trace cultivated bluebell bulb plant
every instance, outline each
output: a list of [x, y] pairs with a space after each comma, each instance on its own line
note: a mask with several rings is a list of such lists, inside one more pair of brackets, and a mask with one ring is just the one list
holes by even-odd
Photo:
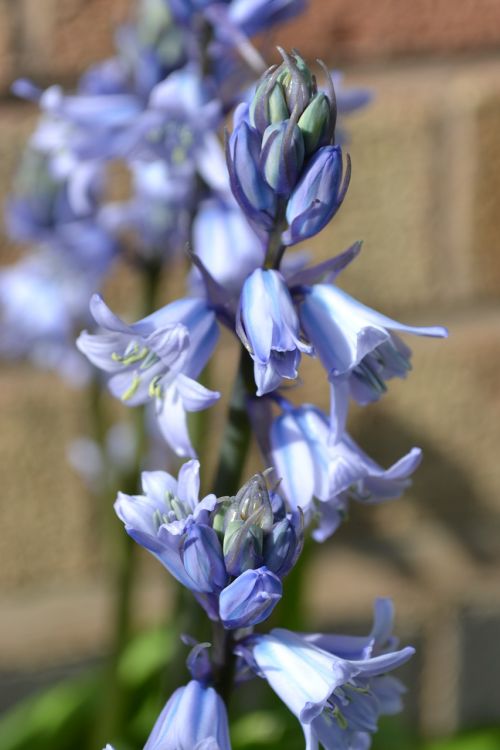
[[[187, 721], [181, 726], [184, 704], [176, 712], [170, 699], [146, 747], [155, 747], [161, 732], [167, 748], [228, 747], [227, 732], [217, 735], [226, 720], [219, 703], [228, 700], [237, 682], [250, 672], [267, 681], [299, 721], [309, 750], [362, 750], [369, 747], [380, 715], [400, 710], [402, 684], [389, 674], [413, 655], [413, 648], [397, 649], [392, 633], [392, 604], [387, 600], [376, 601], [374, 629], [366, 639], [298, 633], [278, 628], [266, 633], [260, 629], [284, 594], [283, 579], [299, 561], [305, 533], [320, 542], [332, 535], [346, 518], [350, 502], [375, 503], [400, 497], [421, 459], [421, 449], [414, 448], [387, 470], [372, 460], [345, 430], [350, 399], [362, 405], [380, 399], [392, 378], [407, 376], [412, 352], [398, 334], [445, 337], [444, 328], [405, 326], [365, 306], [337, 287], [337, 276], [360, 252], [359, 242], [334, 259], [315, 266], [286, 252], [288, 247], [319, 233], [339, 210], [349, 185], [350, 161], [336, 141], [337, 102], [330, 73], [322, 66], [328, 85], [321, 91], [314, 75], [299, 54], [280, 51], [283, 61], [263, 75], [252, 98], [237, 107], [233, 132], [226, 137], [226, 154], [231, 192], [247, 224], [228, 194], [201, 207], [194, 239], [190, 294], [128, 328], [107, 309], [101, 299], [92, 301], [93, 315], [105, 332], [80, 336], [79, 348], [100, 368], [113, 374], [108, 384], [113, 393], [132, 406], [147, 397], [158, 399], [164, 435], [180, 456], [191, 455], [182, 409], [190, 409], [183, 393], [185, 379], [199, 374], [215, 347], [217, 325], [227, 326], [242, 343], [241, 362], [214, 492], [199, 500], [199, 463], [193, 459], [182, 467], [177, 480], [163, 471], [142, 474], [142, 495], [119, 494], [115, 508], [129, 535], [154, 555], [176, 580], [190, 590], [213, 624], [213, 640], [188, 659], [193, 679], [181, 695], [197, 694], [197, 711], [202, 715], [211, 689], [216, 691], [212, 705], [213, 723], [200, 722], [194, 739]], [[298, 378], [302, 355], [320, 359], [332, 396], [329, 416], [312, 404], [293, 405], [284, 395], [283, 385]], [[252, 423], [268, 469], [237, 489], [233, 484], [245, 456], [236, 448]], [[189, 379], [190, 395], [204, 396], [200, 385]], [[177, 408], [165, 393], [177, 387]], [[205, 407], [212, 405], [214, 393], [206, 395]], [[173, 441], [169, 435], [184, 435], [184, 440]]]
[[[123, 480], [114, 507], [128, 537], [151, 553], [200, 608], [213, 630], [209, 643], [183, 638], [193, 646], [186, 662], [192, 680], [172, 693], [153, 728], [144, 750], [231, 750], [227, 706], [238, 684], [255, 676], [267, 682], [302, 727], [306, 750], [368, 750], [380, 716], [400, 711], [404, 687], [391, 673], [412, 656], [413, 648], [400, 648], [392, 633], [393, 609], [389, 599], [376, 600], [373, 628], [367, 637], [293, 632], [288, 622], [268, 630], [286, 596], [286, 577], [297, 567], [306, 536], [320, 543], [335, 534], [347, 517], [350, 503], [373, 504], [400, 497], [423, 457], [415, 446], [387, 469], [374, 461], [346, 430], [351, 401], [363, 406], [382, 398], [392, 378], [405, 378], [411, 370], [411, 351], [403, 335], [445, 337], [445, 328], [406, 326], [368, 307], [338, 287], [338, 275], [360, 255], [360, 242], [322, 263], [309, 263], [309, 254], [289, 248], [320, 233], [340, 210], [349, 186], [351, 166], [338, 118], [368, 102], [367, 91], [341, 89], [339, 76], [320, 62], [315, 73], [297, 51], [279, 50], [280, 62], [266, 70], [249, 37], [302, 11], [303, 0], [141, 0], [135, 20], [116, 33], [116, 56], [87, 70], [73, 95], [52, 86], [44, 92], [28, 81], [17, 82], [16, 93], [37, 102], [43, 112], [6, 211], [11, 236], [35, 246], [32, 257], [0, 273], [0, 349], [8, 356], [28, 356], [60, 371], [73, 383], [86, 378], [94, 365], [94, 383], [105, 381], [112, 396], [138, 415], [136, 439], [120, 464]], [[201, 497], [200, 470], [205, 446], [193, 429], [192, 412], [209, 413], [221, 395], [209, 369], [223, 327], [241, 352], [216, 471], [209, 493]], [[142, 280], [143, 298], [138, 312], [130, 309], [123, 320], [107, 305], [102, 288], [109, 273], [121, 260], [132, 266]], [[298, 386], [291, 401], [289, 385], [299, 383], [303, 357], [319, 359], [330, 396], [330, 411], [301, 400]], [[173, 301], [159, 300], [161, 275], [180, 262], [188, 263], [187, 292]], [[131, 174], [131, 194], [124, 201], [106, 200], [109, 165], [119, 159]], [[245, 482], [243, 472], [252, 434], [263, 457], [261, 470]], [[154, 449], [165, 442], [172, 456], [165, 467]], [[110, 737], [119, 749], [119, 722], [108, 723]], [[112, 461], [103, 439], [96, 463]], [[221, 129], [233, 109], [233, 126], [223, 140]]]

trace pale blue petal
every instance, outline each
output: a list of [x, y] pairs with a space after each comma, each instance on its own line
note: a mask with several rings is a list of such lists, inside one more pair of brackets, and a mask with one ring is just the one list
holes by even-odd
[[196, 381], [182, 374], [178, 374], [175, 381], [175, 386], [180, 397], [183, 403], [184, 409], [189, 412], [202, 410], [215, 404], [220, 397], [220, 393], [208, 389]]
[[141, 474], [142, 489], [144, 493], [161, 507], [165, 500], [165, 496], [169, 493], [177, 496], [177, 480], [165, 471], [146, 471]]
[[162, 400], [158, 403], [156, 415], [161, 432], [166, 441], [177, 455], [184, 457], [195, 458], [196, 454], [190, 440], [187, 423], [186, 413], [182, 399], [176, 387], [173, 385], [166, 389]]
[[99, 325], [104, 328], [112, 331], [129, 334], [134, 333], [130, 326], [126, 324], [117, 316], [111, 311], [99, 294], [95, 294], [91, 297], [90, 304], [90, 310], [94, 318]]
[[183, 464], [179, 471], [178, 478], [178, 498], [188, 503], [192, 512], [198, 504], [199, 497], [200, 481], [199, 473], [200, 471], [200, 464], [198, 460], [194, 459]]

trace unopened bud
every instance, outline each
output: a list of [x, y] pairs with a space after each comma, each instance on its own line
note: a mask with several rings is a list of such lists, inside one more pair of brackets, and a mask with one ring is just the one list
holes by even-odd
[[311, 154], [318, 148], [329, 143], [333, 137], [333, 134], [331, 126], [332, 122], [330, 102], [324, 93], [317, 93], [306, 108], [299, 119], [298, 126], [302, 134], [307, 155]]
[[280, 579], [265, 567], [261, 567], [257, 570], [247, 570], [221, 592], [219, 602], [220, 617], [226, 629], [233, 629], [253, 626], [263, 621], [269, 616], [282, 595], [282, 585]]
[[285, 120], [278, 124], [270, 125], [264, 133], [261, 160], [261, 167], [267, 182], [279, 195], [289, 195], [296, 183], [303, 165], [304, 157], [304, 140], [297, 124], [290, 120]]
[[290, 55], [280, 48], [278, 48], [282, 56], [284, 61], [280, 67], [280, 73], [277, 80], [283, 88], [287, 105], [290, 112], [297, 111], [299, 115], [304, 111], [312, 97], [316, 94], [317, 88], [315, 79], [309, 68], [301, 56], [295, 51]]
[[262, 474], [255, 474], [239, 491], [232, 501], [224, 516], [224, 531], [223, 551], [226, 568], [231, 575], [238, 575], [245, 570], [258, 567], [262, 564], [264, 534], [269, 532], [273, 526], [273, 512], [265, 479]]

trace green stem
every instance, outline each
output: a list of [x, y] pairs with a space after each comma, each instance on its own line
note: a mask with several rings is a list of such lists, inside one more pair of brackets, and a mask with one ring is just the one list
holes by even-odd
[[214, 659], [213, 663], [214, 667], [214, 687], [228, 706], [233, 691], [236, 665], [236, 657], [233, 652], [234, 646], [234, 638], [232, 632], [224, 629], [221, 623], [214, 623], [213, 630]]
[[264, 264], [264, 269], [279, 269], [286, 247], [282, 243], [281, 237], [283, 232], [287, 226], [286, 213], [287, 201], [281, 198], [278, 203], [273, 231], [269, 234], [266, 256]]
[[236, 494], [239, 487], [241, 478], [251, 439], [251, 427], [247, 407], [248, 397], [254, 393], [253, 363], [247, 351], [242, 347], [238, 371], [234, 385], [229, 408], [228, 417], [222, 441], [219, 463], [213, 486], [213, 490], [217, 497]]

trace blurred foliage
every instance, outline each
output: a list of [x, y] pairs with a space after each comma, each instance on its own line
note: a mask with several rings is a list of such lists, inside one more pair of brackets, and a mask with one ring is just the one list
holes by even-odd
[[[39, 694], [29, 698], [0, 718], [0, 750], [98, 750], [93, 733], [94, 718], [106, 697], [103, 693], [103, 669], [94, 669], [81, 676], [61, 683]], [[119, 737], [109, 738], [117, 750], [141, 750], [169, 693], [189, 678], [181, 666], [188, 650], [179, 646], [178, 629], [162, 627], [150, 630], [135, 637], [126, 648], [119, 663], [119, 678], [125, 690], [128, 709], [127, 718]], [[304, 741], [298, 722], [263, 682], [251, 682], [243, 690], [243, 695], [231, 708], [231, 726], [233, 750], [304, 750]], [[373, 750], [498, 750], [500, 746], [500, 728], [483, 729], [465, 733], [453, 739], [421, 741], [398, 718], [383, 720], [374, 741]], [[266, 707], [257, 710], [247, 708], [252, 696]]]

